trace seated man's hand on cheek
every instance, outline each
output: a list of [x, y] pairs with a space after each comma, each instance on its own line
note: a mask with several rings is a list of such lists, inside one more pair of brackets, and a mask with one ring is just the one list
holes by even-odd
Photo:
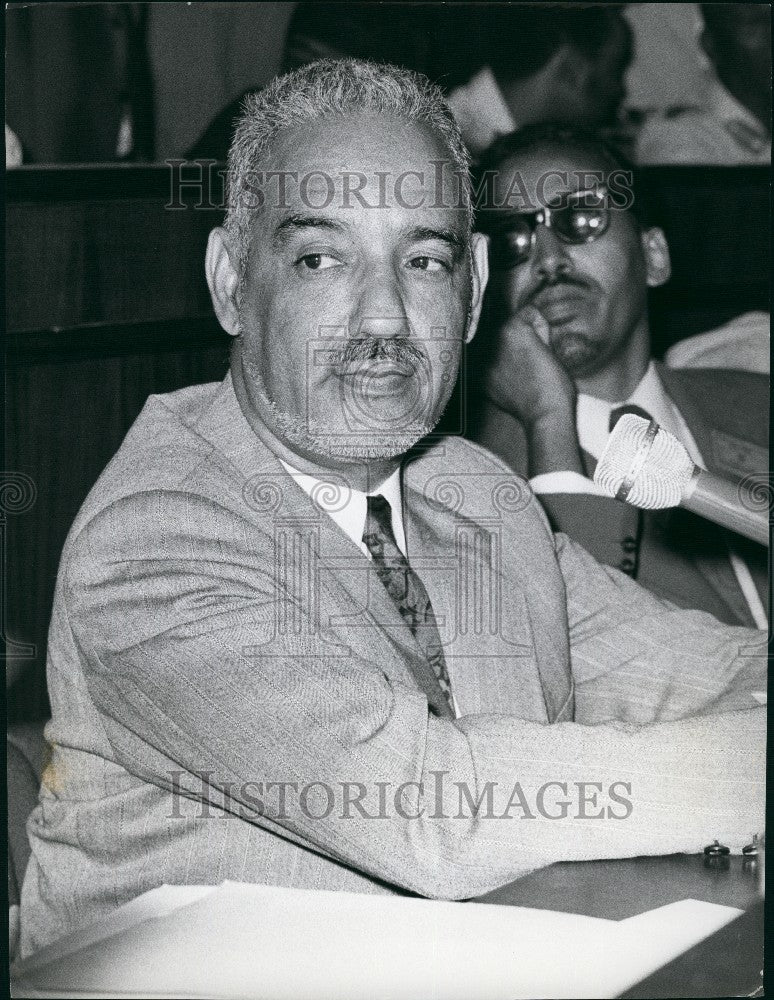
[[575, 386], [549, 346], [549, 324], [536, 307], [529, 305], [507, 318], [494, 341], [491, 359], [484, 376], [485, 392], [495, 404], [521, 421], [527, 434], [529, 449], [529, 472], [531, 476], [550, 471], [567, 470], [583, 472], [575, 428]]

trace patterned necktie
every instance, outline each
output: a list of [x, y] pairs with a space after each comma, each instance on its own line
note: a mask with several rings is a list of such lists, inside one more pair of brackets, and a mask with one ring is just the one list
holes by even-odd
[[453, 717], [451, 686], [432, 604], [422, 581], [412, 569], [396, 543], [392, 528], [390, 504], [384, 496], [367, 496], [367, 515], [363, 539], [372, 557], [377, 574], [423, 652], [426, 660], [431, 667], [439, 690], [435, 692], [426, 690], [432, 707], [441, 715]]

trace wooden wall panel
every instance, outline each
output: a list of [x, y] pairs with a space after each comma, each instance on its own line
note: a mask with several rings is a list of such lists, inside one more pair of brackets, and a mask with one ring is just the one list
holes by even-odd
[[[30, 478], [37, 494], [31, 509], [8, 514], [5, 525], [6, 566], [5, 623], [9, 640], [9, 718], [14, 722], [46, 717], [45, 655], [52, 596], [62, 545], [80, 506], [150, 394], [167, 392], [195, 383], [222, 379], [227, 369], [229, 342], [213, 316], [202, 268], [208, 230], [223, 219], [218, 208], [197, 208], [198, 192], [182, 188], [179, 209], [169, 209], [172, 193], [168, 168], [111, 168], [25, 169], [8, 175], [6, 226], [7, 325], [10, 332], [7, 355], [5, 469]], [[221, 195], [207, 192], [203, 203], [219, 204]], [[34, 647], [34, 655], [20, 655], [19, 644]]]
[[166, 210], [164, 200], [156, 199], [73, 201], [62, 203], [14, 203], [7, 206], [6, 225], [7, 311], [10, 330], [66, 329], [83, 324], [131, 322], [212, 315], [204, 273], [204, 254], [209, 230], [220, 223], [222, 213], [194, 209], [192, 204], [181, 210]]
[[36, 485], [36, 499], [32, 509], [8, 517], [6, 535], [7, 557], [7, 636], [16, 641], [35, 645], [34, 657], [14, 657], [9, 666], [15, 681], [7, 703], [11, 721], [29, 721], [46, 715], [48, 709], [44, 678], [46, 639], [59, 556], [67, 533], [87, 493], [120, 444], [151, 392], [167, 392], [188, 385], [222, 379], [227, 369], [228, 339], [224, 333], [221, 347], [103, 357], [62, 362], [22, 364], [10, 370], [7, 383], [6, 468], [28, 475]]

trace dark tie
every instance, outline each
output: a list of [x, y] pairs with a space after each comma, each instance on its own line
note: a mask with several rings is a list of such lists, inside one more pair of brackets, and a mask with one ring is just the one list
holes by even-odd
[[426, 661], [432, 668], [436, 690], [427, 690], [427, 684], [418, 679], [431, 704], [438, 714], [453, 717], [451, 686], [433, 608], [428, 594], [422, 582], [398, 547], [392, 528], [390, 504], [384, 496], [367, 496], [367, 514], [363, 540], [371, 555], [378, 576], [424, 654]]
[[611, 410], [609, 421], [609, 431], [611, 432], [621, 417], [627, 414], [632, 414], [640, 417], [648, 421], [652, 420], [651, 415], [645, 410], [635, 404], [626, 404], [615, 408]]

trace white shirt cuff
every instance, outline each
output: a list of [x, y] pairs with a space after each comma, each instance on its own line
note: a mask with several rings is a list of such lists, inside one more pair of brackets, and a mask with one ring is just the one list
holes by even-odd
[[590, 479], [576, 472], [567, 470], [546, 473], [535, 476], [529, 481], [535, 495], [556, 494], [585, 494], [601, 496], [608, 496], [605, 492]]

